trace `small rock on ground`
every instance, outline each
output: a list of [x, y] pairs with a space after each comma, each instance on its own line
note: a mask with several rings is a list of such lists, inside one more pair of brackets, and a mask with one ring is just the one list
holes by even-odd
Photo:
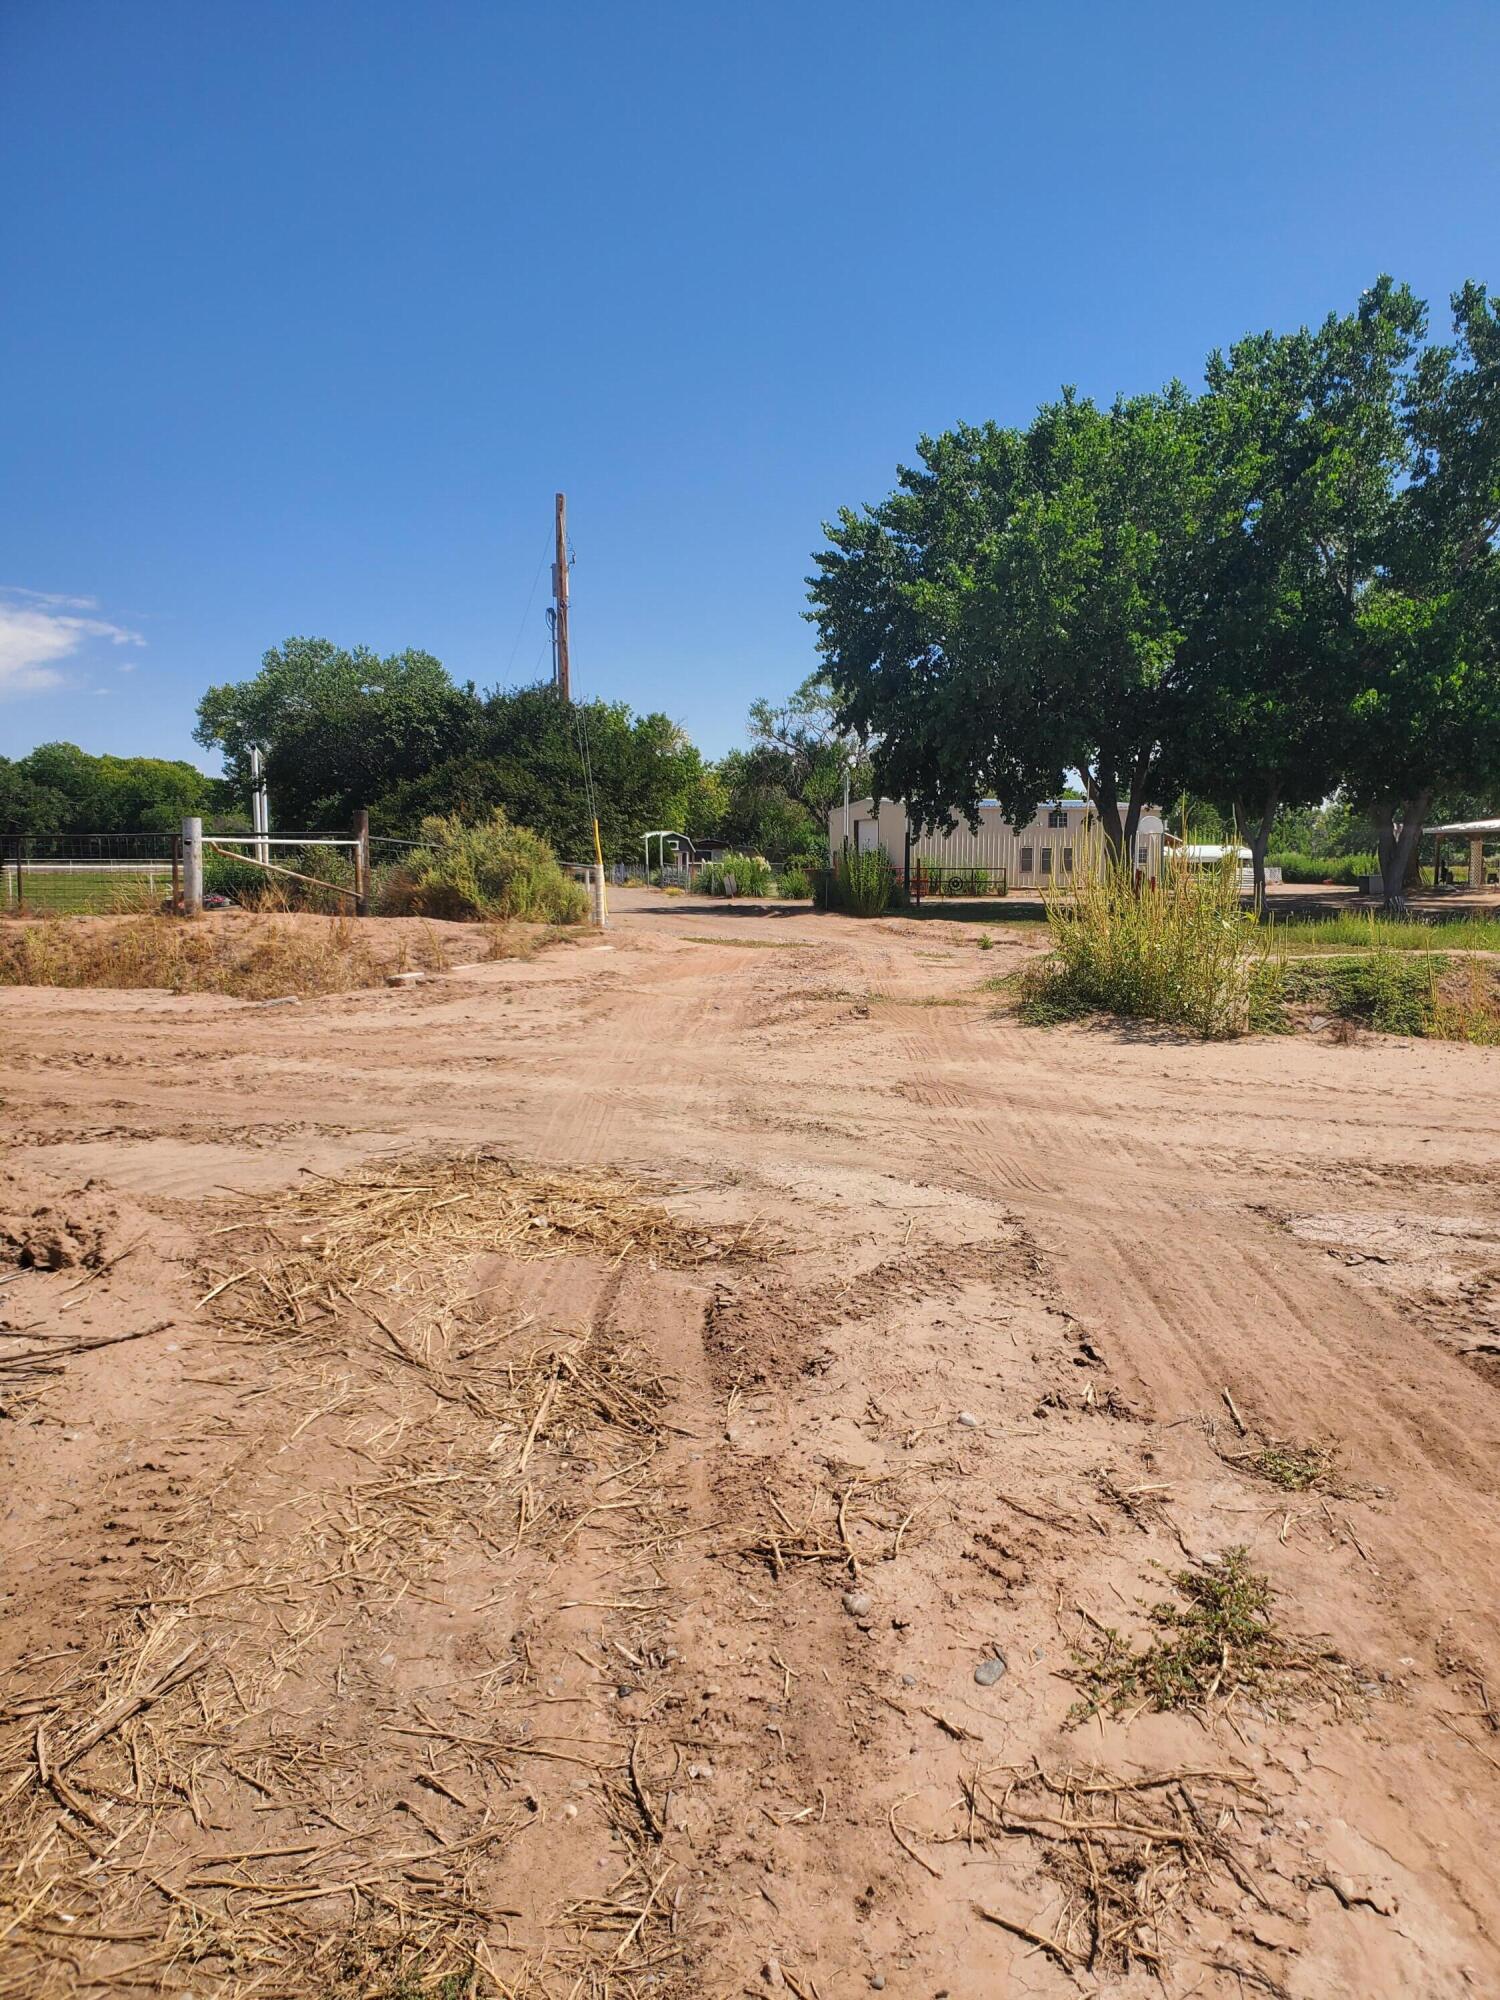
[[985, 1687], [994, 1686], [1007, 1672], [1007, 1663], [1003, 1656], [996, 1654], [981, 1661], [974, 1671], [973, 1678], [976, 1684]]

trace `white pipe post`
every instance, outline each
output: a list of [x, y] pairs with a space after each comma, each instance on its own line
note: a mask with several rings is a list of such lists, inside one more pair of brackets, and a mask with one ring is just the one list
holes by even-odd
[[203, 854], [201, 817], [189, 817], [182, 821], [181, 831], [183, 874], [183, 911], [186, 916], [201, 915], [203, 908]]
[[261, 746], [255, 744], [250, 747], [252, 783], [252, 831], [256, 836], [255, 859], [263, 864], [269, 862], [269, 819], [268, 794]]
[[593, 907], [592, 918], [595, 927], [602, 930], [609, 928], [609, 923], [605, 887], [605, 873], [603, 865], [597, 864], [590, 867], [591, 902]]

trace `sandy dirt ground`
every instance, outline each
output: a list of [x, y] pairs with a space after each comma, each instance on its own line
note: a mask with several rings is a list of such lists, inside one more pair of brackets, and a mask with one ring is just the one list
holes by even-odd
[[[1476, 1996], [1500, 1993], [1500, 1051], [1372, 1038], [1199, 1044], [1148, 1029], [1021, 1027], [987, 982], [1021, 964], [1035, 939], [935, 920], [852, 921], [625, 892], [607, 940], [289, 1007], [140, 992], [0, 991], [0, 1535], [0, 2000], [76, 1995], [799, 1996]], [[1230, 1646], [1189, 1709], [1158, 1713], [1144, 1669], [1090, 1717], [1101, 1674], [1178, 1629], [1150, 1616], [1238, 1549], [1270, 1583], [1278, 1648], [1247, 1687]], [[1305, 1486], [1271, 1476], [1290, 1448], [1313, 1448]]]

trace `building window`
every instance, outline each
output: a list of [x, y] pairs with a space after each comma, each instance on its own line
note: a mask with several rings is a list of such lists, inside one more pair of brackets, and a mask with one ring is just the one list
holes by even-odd
[[1033, 867], [1034, 849], [1030, 846], [1022, 846], [1020, 850], [1020, 872], [1024, 875], [1031, 874]]
[[1142, 841], [1138, 846], [1137, 854], [1138, 864], [1143, 867], [1147, 866], [1149, 862], [1149, 844]]
[[1065, 847], [1062, 852], [1062, 872], [1067, 875], [1072, 875], [1074, 862], [1073, 848]]
[[1053, 849], [1049, 846], [1043, 846], [1041, 850], [1041, 872], [1044, 877], [1051, 874]]
[[1061, 807], [1049, 810], [1047, 823], [1050, 829], [1067, 829], [1067, 814], [1066, 809]]

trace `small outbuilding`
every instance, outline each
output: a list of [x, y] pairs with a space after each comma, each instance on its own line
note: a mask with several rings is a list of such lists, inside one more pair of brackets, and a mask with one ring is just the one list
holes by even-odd
[[[833, 809], [829, 815], [830, 858], [835, 861], [846, 842], [856, 850], [884, 848], [897, 869], [935, 890], [983, 894], [1007, 887], [1046, 889], [1065, 883], [1085, 867], [1098, 865], [1105, 850], [1097, 812], [1086, 799], [1050, 800], [1019, 830], [1010, 824], [997, 800], [982, 802], [977, 832], [962, 817], [951, 832], [911, 822], [901, 802], [866, 798]], [[1151, 880], [1160, 874], [1164, 822], [1159, 811], [1143, 809], [1136, 833], [1135, 866]]]

